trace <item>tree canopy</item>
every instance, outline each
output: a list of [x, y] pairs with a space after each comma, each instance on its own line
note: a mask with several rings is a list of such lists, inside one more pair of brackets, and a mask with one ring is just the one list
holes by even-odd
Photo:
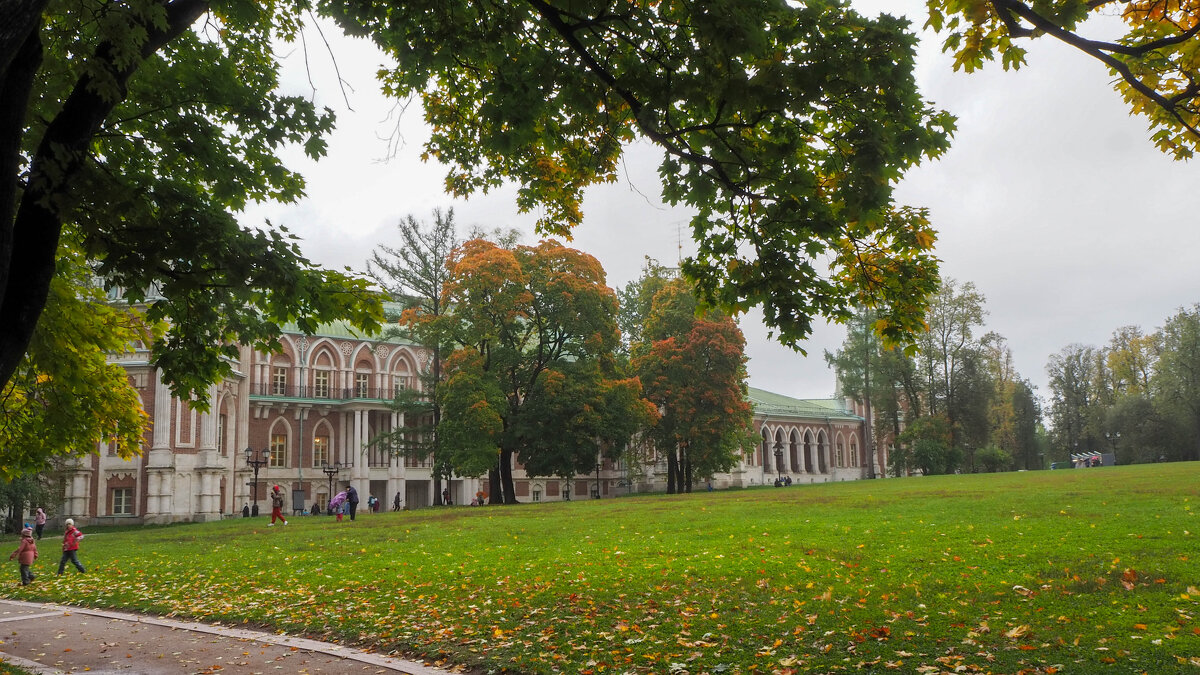
[[747, 397], [745, 341], [741, 331], [729, 316], [713, 311], [699, 317], [692, 284], [681, 278], [662, 283], [653, 268], [641, 279], [649, 288], [658, 287], [642, 335], [643, 343], [634, 346], [633, 369], [643, 383], [647, 399], [659, 408], [662, 417], [646, 432], [667, 464], [668, 492], [691, 492], [695, 480], [732, 468], [741, 455], [756, 445], [752, 424], [753, 410]]
[[245, 229], [232, 215], [254, 199], [297, 200], [303, 193], [303, 179], [284, 166], [276, 153], [287, 144], [301, 144], [311, 156], [320, 156], [334, 117], [303, 98], [280, 93], [273, 40], [294, 38], [304, 10], [302, 3], [204, 2], [193, 0], [84, 1], [80, 2], [3, 2], [0, 9], [9, 22], [0, 36], [0, 384], [13, 376], [45, 308], [63, 239], [70, 238], [94, 273], [134, 304], [154, 295], [147, 318], [168, 328], [153, 345], [154, 359], [179, 397], [203, 396], [208, 384], [229, 371], [239, 343], [273, 349], [282, 323], [295, 320], [305, 330], [331, 318], [347, 318], [368, 329], [378, 326], [379, 308], [362, 279], [311, 265], [285, 228]]
[[[1162, 0], [929, 0], [929, 26], [945, 34], [944, 48], [955, 55], [955, 68], [972, 72], [986, 61], [999, 58], [1006, 69], [1024, 66], [1026, 50], [1021, 41], [1045, 37], [1058, 40], [1103, 63], [1115, 77], [1114, 84], [1133, 112], [1147, 117], [1157, 147], [1178, 159], [1191, 158], [1200, 142], [1200, 84], [1195, 57], [1200, 29], [1200, 8], [1195, 3]], [[1113, 18], [1118, 16], [1122, 24], [1112, 39], [1098, 39], [1086, 36], [1085, 32], [1113, 35]]]
[[520, 184], [518, 206], [544, 209], [541, 231], [563, 236], [582, 219], [580, 200], [585, 186], [615, 180], [623, 144], [642, 137], [662, 147], [662, 198], [695, 209], [691, 226], [700, 251], [682, 265], [706, 301], [736, 312], [762, 304], [767, 321], [785, 343], [795, 345], [809, 334], [814, 317], [847, 318], [856, 302], [886, 307], [880, 325], [887, 337], [900, 338], [918, 329], [926, 295], [936, 287], [936, 261], [930, 252], [935, 237], [923, 211], [899, 207], [892, 200], [893, 186], [907, 168], [946, 149], [952, 120], [920, 99], [913, 77], [914, 37], [906, 20], [885, 16], [869, 20], [835, 0], [796, 4], [771, 0], [629, 3], [476, 2], [426, 0], [410, 3], [374, 2], [322, 3], [348, 31], [374, 38], [399, 64], [382, 75], [386, 87], [399, 98], [419, 97], [433, 132], [425, 153], [450, 165], [446, 188], [456, 195], [491, 189], [513, 178]]
[[535, 245], [507, 248], [477, 238], [464, 243], [451, 259], [449, 278], [443, 288], [443, 306], [452, 309], [438, 318], [418, 311], [406, 313], [406, 322], [435, 322], [456, 347], [446, 360], [446, 377], [439, 394], [445, 413], [439, 427], [441, 448], [459, 475], [479, 475], [485, 467], [492, 472], [490, 500], [500, 503], [516, 502], [512, 471], [514, 458], [519, 458], [529, 475], [570, 476], [594, 466], [601, 456], [617, 457], [635, 431], [654, 420], [654, 408], [641, 397], [641, 383], [617, 372], [616, 294], [605, 283], [604, 271], [595, 258], [551, 239]]

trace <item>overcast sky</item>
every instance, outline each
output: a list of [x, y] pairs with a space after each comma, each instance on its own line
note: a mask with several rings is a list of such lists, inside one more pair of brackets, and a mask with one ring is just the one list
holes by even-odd
[[[975, 283], [987, 300], [987, 327], [1008, 339], [1019, 373], [1033, 382], [1044, 397], [1047, 358], [1073, 342], [1101, 346], [1119, 326], [1138, 325], [1151, 332], [1179, 307], [1200, 301], [1199, 229], [1193, 200], [1200, 176], [1196, 163], [1175, 162], [1152, 148], [1144, 119], [1129, 116], [1100, 63], [1046, 39], [1030, 44], [1029, 65], [1014, 74], [994, 65], [972, 75], [954, 73], [935, 36], [923, 34], [917, 74], [924, 97], [959, 117], [952, 149], [941, 159], [910, 172], [897, 189], [899, 203], [928, 207], [940, 237], [937, 246], [944, 276]], [[426, 133], [415, 105], [398, 118], [394, 104], [378, 94], [373, 74], [386, 60], [365, 42], [341, 38], [326, 30], [343, 79], [348, 82], [349, 110], [329, 68], [330, 58], [314, 32], [308, 35], [308, 69], [298, 45], [289, 57], [288, 87], [336, 110], [339, 120], [326, 157], [316, 164], [295, 153], [289, 164], [308, 178], [308, 198], [295, 205], [262, 204], [247, 211], [243, 222], [260, 224], [265, 217], [301, 236], [306, 256], [325, 265], [363, 270], [370, 253], [379, 244], [396, 245], [395, 223], [409, 213], [428, 221], [434, 208], [454, 206], [461, 233], [473, 226], [527, 231], [526, 243], [537, 241], [530, 225], [538, 214], [517, 215], [511, 189], [464, 201], [451, 199], [442, 192], [443, 167], [418, 160]], [[622, 182], [589, 190], [584, 205], [585, 223], [577, 229], [572, 245], [597, 257], [607, 270], [609, 286], [617, 288], [637, 277], [647, 255], [669, 264], [692, 251], [685, 211], [665, 207], [658, 198], [657, 154], [646, 144], [628, 150]], [[821, 325], [806, 346], [807, 358], [770, 341], [756, 314], [740, 321], [748, 339], [750, 385], [805, 399], [831, 396], [836, 385], [822, 353], [839, 347], [844, 329]], [[855, 1], [862, 13], [906, 13], [918, 28], [924, 21], [923, 0]], [[404, 143], [389, 160], [387, 138], [398, 128]]]

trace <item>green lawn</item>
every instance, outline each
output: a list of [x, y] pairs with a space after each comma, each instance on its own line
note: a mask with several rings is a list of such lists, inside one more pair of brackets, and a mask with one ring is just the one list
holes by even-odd
[[931, 477], [506, 507], [452, 508], [362, 516], [355, 523], [296, 517], [288, 527], [267, 528], [265, 518], [196, 525], [89, 531], [80, 555], [90, 574], [53, 577], [59, 553], [57, 537], [43, 539], [38, 582], [20, 588], [14, 562], [3, 588], [7, 596], [122, 608], [222, 622], [249, 622], [284, 631], [500, 671], [576, 673], [862, 672], [1200, 673], [1200, 522], [1195, 516], [1200, 488], [1200, 463], [966, 476]]

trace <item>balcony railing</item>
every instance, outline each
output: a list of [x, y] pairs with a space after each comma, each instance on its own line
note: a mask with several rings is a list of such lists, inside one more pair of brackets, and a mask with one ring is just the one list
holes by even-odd
[[256, 383], [251, 385], [250, 395], [260, 397], [337, 400], [391, 400], [395, 397], [393, 390], [388, 388], [368, 387], [353, 387], [343, 388], [312, 386], [280, 386], [269, 383]]

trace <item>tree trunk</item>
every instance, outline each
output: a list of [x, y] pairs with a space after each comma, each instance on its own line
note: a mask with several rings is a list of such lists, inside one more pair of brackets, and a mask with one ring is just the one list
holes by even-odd
[[692, 465], [690, 459], [690, 451], [686, 445], [682, 450], [681, 475], [681, 479], [684, 485], [683, 492], [690, 494], [692, 492], [693, 474]]
[[503, 499], [500, 488], [500, 484], [499, 463], [495, 467], [489, 470], [488, 477], [489, 486], [488, 503], [494, 505], [503, 503]]
[[[79, 79], [57, 115], [50, 122], [29, 163], [29, 176], [12, 224], [12, 253], [8, 260], [1, 261], [0, 314], [0, 387], [8, 382], [24, 355], [45, 305], [51, 279], [55, 271], [57, 250], [64, 217], [58, 210], [80, 170], [93, 155], [92, 143], [96, 134], [117, 104], [125, 99], [129, 80], [142, 62], [185, 31], [208, 9], [207, 0], [174, 0], [167, 4], [164, 24], [145, 23], [146, 38], [137, 59], [118, 61], [118, 50], [108, 43], [101, 44], [89, 59], [96, 69], [106, 71], [116, 88], [115, 95], [105, 86], [105, 95], [97, 91], [90, 74]], [[20, 290], [6, 280], [20, 280]], [[16, 176], [10, 173], [0, 178], [6, 182]], [[4, 225], [8, 224], [9, 212], [3, 213]], [[8, 71], [18, 67], [15, 58]]]
[[503, 504], [516, 504], [515, 486], [512, 475], [512, 465], [513, 451], [509, 449], [501, 449], [499, 470], [502, 494], [503, 494]]
[[443, 504], [442, 495], [442, 483], [440, 475], [435, 473], [433, 480], [434, 494], [433, 505], [438, 506]]
[[672, 448], [667, 454], [667, 494], [676, 494], [676, 469], [677, 459], [675, 455], [675, 450]]

